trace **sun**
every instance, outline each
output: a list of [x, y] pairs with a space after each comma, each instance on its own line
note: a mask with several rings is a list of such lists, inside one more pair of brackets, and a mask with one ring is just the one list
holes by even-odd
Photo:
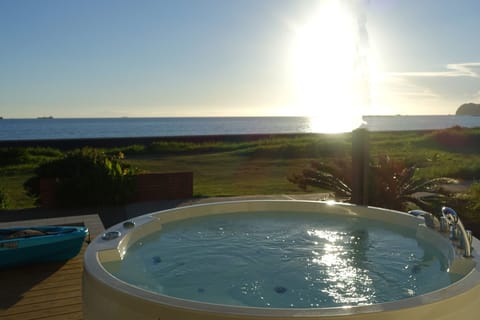
[[307, 22], [295, 30], [295, 37], [292, 49], [292, 61], [293, 77], [295, 85], [295, 105], [297, 113], [312, 118], [312, 131], [332, 133], [349, 131], [361, 125], [363, 111], [368, 95], [368, 66], [366, 62], [364, 48], [360, 40], [358, 22], [353, 11], [341, 2], [332, 0], [325, 2], [318, 8]]

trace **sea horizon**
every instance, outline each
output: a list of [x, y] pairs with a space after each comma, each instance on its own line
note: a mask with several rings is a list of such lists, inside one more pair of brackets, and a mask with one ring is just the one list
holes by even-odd
[[[99, 138], [159, 137], [221, 135], [262, 134], [330, 133], [317, 125], [314, 119], [302, 116], [249, 116], [227, 117], [221, 116], [205, 117], [119, 117], [97, 118], [56, 118], [48, 116], [37, 118], [13, 119], [0, 119], [0, 141]], [[443, 129], [455, 126], [468, 127], [480, 127], [480, 116], [434, 115], [377, 115], [375, 116], [363, 116], [364, 124], [358, 127], [365, 128], [370, 131], [402, 131]]]
[[[67, 117], [61, 116], [59, 117], [50, 115], [46, 116], [24, 117], [3, 117], [0, 115], [0, 120], [65, 120], [76, 119], [80, 120], [97, 119], [160, 119], [205, 118], [318, 118], [318, 116], [292, 115], [275, 115], [271, 116], [267, 115], [248, 115], [228, 116], [219, 115], [197, 116], [193, 115], [183, 116], [79, 116]], [[477, 117], [474, 115], [458, 115], [451, 113], [453, 114], [370, 114], [362, 115], [362, 117], [396, 117], [400, 116], [411, 117], [449, 117], [453, 116], [464, 117]]]

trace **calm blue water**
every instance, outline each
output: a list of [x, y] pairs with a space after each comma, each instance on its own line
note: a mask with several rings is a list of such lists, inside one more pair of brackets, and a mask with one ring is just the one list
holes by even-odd
[[[300, 133], [319, 132], [307, 117], [230, 117], [228, 118], [106, 118], [84, 119], [6, 119], [0, 120], [0, 140], [70, 139], [77, 138], [124, 137], [177, 136], [204, 135], [282, 133]], [[445, 128], [457, 125], [467, 127], [480, 127], [480, 117], [462, 116], [368, 116], [364, 118], [370, 131], [424, 130]]]
[[203, 217], [168, 223], [161, 230], [141, 239], [132, 245], [121, 262], [106, 264], [107, 269], [122, 280], [147, 290], [185, 299], [232, 305], [280, 308], [318, 308], [375, 304], [407, 298], [436, 290], [452, 283], [446, 258], [428, 244], [416, 239], [414, 230], [403, 229], [399, 227], [356, 217], [342, 218], [327, 215], [315, 216], [304, 213], [255, 212]]

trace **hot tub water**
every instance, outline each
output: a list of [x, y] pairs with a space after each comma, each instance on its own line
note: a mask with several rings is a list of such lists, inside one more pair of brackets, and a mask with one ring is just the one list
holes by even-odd
[[119, 279], [146, 290], [178, 298], [228, 305], [277, 308], [316, 308], [367, 305], [402, 299], [429, 292], [450, 285], [456, 278], [447, 272], [449, 261], [434, 247], [415, 237], [415, 230], [358, 217], [337, 217], [327, 214], [318, 215], [296, 212], [241, 212], [193, 218], [166, 223], [160, 230], [139, 240], [130, 246], [122, 261], [104, 262], [104, 267]]

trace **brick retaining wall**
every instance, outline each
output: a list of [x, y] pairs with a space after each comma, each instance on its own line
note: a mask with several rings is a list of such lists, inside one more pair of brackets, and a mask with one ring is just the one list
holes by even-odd
[[142, 174], [136, 176], [136, 195], [135, 200], [140, 202], [145, 201], [168, 200], [189, 198], [193, 197], [193, 172], [177, 172], [175, 173], [164, 173]]

